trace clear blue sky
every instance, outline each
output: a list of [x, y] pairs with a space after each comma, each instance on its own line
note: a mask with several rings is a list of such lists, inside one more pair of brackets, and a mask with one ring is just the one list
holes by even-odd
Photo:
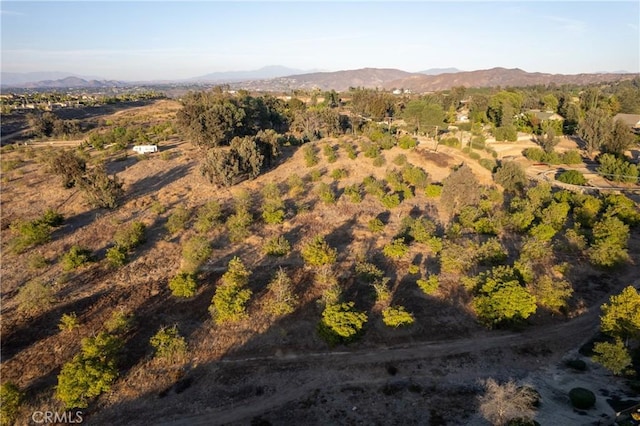
[[623, 70], [640, 73], [640, 1], [621, 2], [479, 1], [449, 2], [417, 1], [411, 2], [365, 1], [335, 2], [215, 2], [116, 1], [108, 2], [43, 2], [1, 1], [2, 72], [62, 71], [111, 79], [138, 80], [189, 78], [217, 71], [252, 70], [268, 65], [280, 65], [301, 69], [318, 69], [330, 71], [368, 67], [391, 68], [416, 71], [439, 67], [455, 67], [465, 70], [485, 69], [495, 67], [520, 68], [530, 72], [574, 73]]

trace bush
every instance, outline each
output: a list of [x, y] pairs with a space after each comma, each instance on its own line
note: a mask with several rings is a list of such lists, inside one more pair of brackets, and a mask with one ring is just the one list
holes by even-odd
[[570, 390], [569, 395], [572, 406], [578, 409], [585, 410], [589, 409], [595, 405], [596, 399], [595, 394], [591, 391], [584, 388], [578, 387]]
[[455, 148], [459, 148], [461, 147], [461, 143], [459, 139], [454, 137], [449, 137], [441, 140], [440, 143], [446, 146], [452, 147]]
[[371, 232], [378, 233], [383, 231], [385, 226], [385, 224], [378, 218], [374, 218], [368, 221], [368, 228]]
[[577, 164], [581, 164], [582, 162], [582, 158], [578, 150], [568, 150], [562, 154], [561, 159], [564, 164], [570, 165]]
[[19, 235], [15, 239], [11, 241], [11, 250], [18, 254], [25, 252], [28, 248], [46, 243], [51, 240], [51, 227], [47, 224], [37, 220], [33, 221], [22, 221], [11, 225], [11, 229]]
[[361, 187], [357, 184], [352, 184], [354, 185], [349, 185], [345, 187], [343, 194], [346, 197], [353, 203], [360, 203], [362, 200]]
[[217, 288], [212, 300], [209, 310], [216, 324], [222, 324], [230, 322], [237, 322], [247, 318], [246, 305], [252, 294], [251, 290], [244, 288], [248, 283], [250, 273], [238, 257], [235, 257], [229, 261], [227, 272], [222, 277], [222, 282]]
[[636, 183], [638, 180], [639, 170], [637, 166], [626, 161], [626, 159], [618, 158], [611, 154], [602, 154], [598, 159], [600, 165], [597, 169], [598, 173], [604, 176], [608, 180], [616, 182], [621, 182]]
[[428, 183], [428, 175], [422, 168], [413, 166], [408, 164], [403, 167], [401, 171], [402, 175], [402, 179], [408, 184], [420, 189], [424, 189]]
[[374, 167], [379, 167], [383, 166], [386, 162], [385, 158], [381, 155], [379, 155], [375, 157], [373, 163], [372, 163]]
[[201, 233], [205, 233], [212, 229], [219, 221], [222, 215], [221, 206], [217, 200], [211, 200], [198, 209], [196, 216], [196, 220], [194, 226], [197, 232]]
[[32, 280], [23, 285], [18, 291], [16, 298], [18, 305], [18, 312], [30, 314], [45, 311], [53, 304], [54, 300], [53, 293], [50, 286], [45, 285], [41, 280]]
[[398, 166], [405, 166], [403, 165], [407, 164], [407, 158], [405, 154], [397, 154], [399, 155], [395, 156], [393, 160], [392, 159], [393, 164], [397, 165]]
[[400, 203], [400, 198], [398, 194], [396, 193], [392, 193], [394, 194], [386, 194], [382, 196], [380, 200], [384, 207], [390, 209], [397, 207]]
[[288, 240], [282, 235], [280, 236], [271, 238], [265, 242], [262, 248], [263, 252], [268, 255], [273, 256], [283, 256], [288, 254], [291, 250], [291, 246]]
[[495, 160], [485, 159], [486, 158], [482, 158], [479, 160], [479, 164], [486, 169], [492, 172], [493, 173], [497, 167], [497, 164]]
[[323, 173], [323, 170], [322, 170], [315, 169], [310, 172], [309, 177], [310, 181], [315, 182], [319, 181], [322, 177]]
[[128, 227], [120, 228], [114, 236], [114, 241], [117, 247], [120, 247], [125, 253], [137, 247], [146, 241], [145, 230], [146, 232], [146, 226], [141, 222], [132, 222]]
[[354, 311], [354, 302], [327, 305], [323, 311], [321, 320], [318, 329], [320, 335], [331, 345], [350, 342], [356, 338], [362, 330], [367, 320], [367, 313]]
[[336, 200], [335, 199], [335, 195], [333, 191], [329, 185], [325, 183], [320, 183], [317, 188], [318, 195], [321, 201], [327, 204], [335, 204]]
[[64, 221], [64, 216], [56, 211], [52, 209], [47, 209], [39, 220], [39, 222], [44, 223], [52, 227], [58, 227], [62, 225]]
[[226, 224], [229, 233], [229, 237], [231, 241], [235, 243], [240, 242], [246, 239], [250, 234], [249, 228], [253, 221], [253, 217], [251, 215], [247, 210], [242, 209], [234, 214], [228, 217]]
[[401, 136], [398, 141], [398, 146], [403, 149], [412, 149], [416, 147], [417, 146], [417, 142], [414, 138], [409, 135], [404, 134], [406, 135]]
[[479, 160], [481, 159], [481, 155], [479, 153], [475, 152], [470, 152], [469, 155], [470, 158], [475, 160]]
[[327, 144], [323, 146], [323, 152], [326, 158], [328, 163], [333, 163], [338, 160], [337, 159], [336, 153], [332, 146], [328, 144]]
[[33, 253], [28, 259], [28, 267], [32, 270], [37, 270], [45, 268], [49, 263], [47, 259], [40, 253]]
[[118, 369], [116, 363], [116, 357], [122, 345], [121, 338], [102, 332], [95, 337], [87, 338], [82, 340], [82, 350], [71, 361], [64, 364], [58, 377], [58, 384], [56, 388], [56, 397], [64, 404], [67, 409], [87, 407], [90, 399], [110, 390], [112, 384], [118, 376]]
[[62, 331], [70, 331], [80, 326], [76, 314], [73, 312], [68, 314], [63, 314], [57, 327]]
[[301, 254], [306, 264], [312, 266], [318, 266], [329, 265], [335, 263], [337, 259], [337, 250], [329, 246], [322, 236], [317, 235], [301, 249]]
[[312, 167], [318, 164], [319, 160], [315, 147], [312, 145], [305, 145], [303, 149], [303, 153], [306, 166], [308, 167]]
[[158, 358], [164, 359], [172, 363], [176, 360], [181, 359], [186, 354], [187, 346], [185, 339], [179, 334], [176, 324], [172, 327], [168, 328], [164, 327], [159, 330], [155, 335], [151, 337], [150, 342], [151, 346], [155, 349], [155, 356]]
[[207, 238], [198, 235], [192, 237], [185, 242], [182, 251], [182, 255], [184, 262], [184, 272], [195, 272], [199, 269], [200, 265], [208, 259], [212, 252], [212, 249]]
[[284, 270], [280, 267], [267, 287], [271, 298], [266, 307], [267, 311], [273, 315], [278, 316], [288, 315], [294, 311], [296, 302], [296, 298], [293, 292], [293, 283]]
[[594, 345], [593, 351], [594, 353], [593, 360], [601, 364], [615, 375], [620, 375], [627, 372], [632, 365], [632, 357], [620, 338], [616, 338], [615, 343], [603, 342], [599, 342]]
[[415, 319], [413, 315], [407, 311], [403, 306], [399, 306], [395, 307], [388, 307], [382, 310], [382, 315], [384, 324], [390, 327], [408, 326], [414, 323]]
[[93, 258], [91, 250], [75, 245], [74, 244], [68, 252], [63, 255], [61, 262], [64, 271], [68, 271], [73, 270], [84, 265], [93, 261]]
[[539, 162], [543, 161], [545, 157], [545, 151], [539, 148], [535, 148], [531, 147], [533, 148], [527, 148], [523, 151], [523, 155], [528, 159], [532, 161]]
[[405, 243], [403, 238], [397, 238], [393, 239], [391, 243], [387, 244], [383, 247], [383, 254], [388, 257], [392, 259], [400, 259], [407, 255], [409, 251], [409, 247]]
[[368, 282], [373, 282], [382, 280], [384, 276], [384, 272], [380, 269], [374, 264], [369, 262], [360, 261], [356, 263], [355, 270], [359, 277], [363, 279]]
[[428, 198], [435, 198], [441, 196], [442, 192], [442, 185], [438, 184], [429, 184], [425, 189], [425, 196]]
[[107, 262], [111, 267], [115, 268], [123, 266], [127, 261], [127, 254], [120, 246], [115, 246], [110, 248], [106, 252], [106, 258]]
[[439, 287], [439, 280], [437, 275], [431, 275], [426, 279], [418, 279], [416, 283], [417, 283], [418, 287], [422, 290], [425, 295], [431, 295], [436, 292]]
[[24, 399], [24, 395], [22, 391], [20, 391], [19, 387], [12, 382], [8, 381], [0, 386], [0, 425], [7, 426], [14, 424], [20, 407]]
[[345, 178], [349, 176], [347, 170], [339, 168], [340, 169], [335, 169], [331, 172], [330, 177], [335, 180], [340, 180]]
[[186, 272], [180, 272], [169, 281], [169, 287], [173, 295], [177, 297], [182, 297], [187, 298], [195, 296], [197, 288], [197, 284], [194, 275], [190, 273]]
[[557, 180], [564, 183], [575, 185], [586, 185], [587, 181], [583, 174], [576, 170], [568, 170], [561, 173], [557, 176]]
[[191, 214], [189, 210], [182, 206], [178, 206], [172, 213], [169, 217], [165, 227], [170, 234], [172, 235], [186, 228], [188, 222]]

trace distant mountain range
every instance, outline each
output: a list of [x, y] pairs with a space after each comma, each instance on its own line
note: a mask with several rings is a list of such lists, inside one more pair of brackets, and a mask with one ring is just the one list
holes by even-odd
[[267, 91], [289, 91], [299, 89], [312, 89], [345, 91], [352, 87], [358, 87], [388, 89], [402, 88], [417, 93], [445, 90], [455, 86], [474, 87], [506, 87], [557, 84], [587, 84], [599, 82], [608, 82], [633, 78], [640, 75], [631, 73], [601, 73], [566, 75], [561, 74], [531, 73], [518, 69], [495, 68], [475, 71], [461, 71], [455, 68], [436, 68], [414, 73], [393, 69], [367, 68], [330, 72], [310, 72], [279, 66], [270, 66], [252, 71], [218, 72], [184, 80], [164, 81], [147, 81], [127, 82], [80, 76], [57, 72], [41, 73], [2, 73], [0, 82], [3, 88], [19, 87], [24, 88], [93, 88], [126, 87], [132, 85], [161, 84], [228, 84], [235, 89], [241, 89]]

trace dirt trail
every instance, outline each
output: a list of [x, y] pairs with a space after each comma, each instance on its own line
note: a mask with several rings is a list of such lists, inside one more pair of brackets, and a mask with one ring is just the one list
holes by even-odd
[[[434, 342], [354, 352], [331, 352], [277, 355], [272, 356], [222, 360], [219, 364], [258, 364], [262, 366], [269, 365], [276, 369], [278, 363], [284, 363], [288, 365], [301, 364], [312, 367], [315, 378], [300, 386], [289, 387], [268, 396], [253, 399], [195, 416], [182, 418], [164, 424], [181, 425], [200, 425], [223, 424], [246, 421], [260, 414], [300, 399], [311, 393], [314, 389], [353, 384], [344, 373], [357, 366], [391, 363], [412, 360], [428, 362], [455, 355], [466, 354], [480, 354], [494, 349], [515, 348], [525, 346], [553, 346], [553, 354], [548, 357], [550, 362], [556, 362], [569, 350], [584, 342], [598, 326], [599, 309], [592, 309], [581, 316], [562, 324], [531, 329], [521, 333], [507, 332], [488, 332], [482, 336], [444, 342]], [[508, 359], [505, 363], [491, 366], [483, 365], [481, 374], [485, 375], [508, 368]], [[444, 381], [448, 376], [462, 374], [469, 376], [469, 380], [473, 382], [474, 372], [467, 366], [461, 366], [459, 371], [451, 372], [440, 379]], [[379, 379], [358, 381], [363, 385], [382, 381]]]

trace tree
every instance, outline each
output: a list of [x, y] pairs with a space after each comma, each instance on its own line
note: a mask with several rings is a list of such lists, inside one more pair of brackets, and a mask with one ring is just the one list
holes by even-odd
[[179, 333], [176, 325], [169, 328], [165, 327], [161, 328], [155, 335], [151, 337], [150, 342], [151, 346], [155, 349], [155, 356], [159, 358], [164, 359], [171, 363], [183, 357], [187, 350], [187, 345], [185, 339]]
[[24, 394], [15, 383], [8, 381], [0, 385], [0, 426], [9, 426], [14, 424], [20, 407], [24, 399]]
[[607, 146], [610, 142], [612, 136], [613, 124], [611, 117], [604, 110], [597, 108], [588, 111], [578, 127], [577, 133], [585, 142], [585, 148], [590, 157], [593, 153], [602, 146]]
[[337, 259], [337, 250], [329, 245], [322, 236], [316, 235], [313, 239], [303, 246], [301, 253], [306, 264], [312, 266], [320, 266], [329, 265], [335, 263]]
[[639, 171], [638, 167], [628, 161], [624, 158], [618, 158], [611, 154], [602, 154], [597, 158], [600, 164], [597, 169], [598, 173], [602, 174], [607, 179], [616, 182], [623, 182], [636, 183], [638, 180]]
[[621, 120], [617, 120], [613, 123], [613, 127], [611, 136], [603, 145], [603, 151], [609, 153], [613, 154], [619, 157], [623, 157], [627, 149], [634, 145], [636, 139], [630, 127]]
[[458, 212], [464, 207], [470, 205], [476, 205], [479, 201], [479, 184], [474, 174], [468, 166], [463, 165], [444, 179], [442, 188], [441, 199], [442, 204], [452, 215]]
[[538, 398], [534, 390], [528, 387], [519, 387], [512, 379], [501, 385], [491, 378], [484, 381], [485, 393], [478, 397], [480, 412], [486, 420], [494, 425], [499, 426], [508, 424], [511, 420], [520, 419], [531, 420], [535, 415], [534, 406]]
[[322, 314], [322, 318], [319, 327], [319, 334], [326, 339], [329, 344], [343, 343], [347, 343], [353, 340], [362, 330], [367, 320], [367, 315], [363, 312], [354, 311], [354, 302], [349, 302], [338, 304], [331, 304], [326, 306]]
[[521, 166], [517, 163], [512, 161], [508, 161], [501, 164], [494, 174], [494, 180], [503, 187], [506, 191], [513, 192], [521, 192], [525, 187], [528, 181], [525, 173]]
[[640, 338], [640, 292], [632, 286], [628, 286], [618, 295], [611, 295], [609, 304], [606, 303], [602, 305], [601, 330], [607, 334], [625, 339], [634, 338]]
[[293, 290], [293, 284], [291, 280], [283, 269], [280, 267], [268, 285], [269, 294], [271, 295], [271, 299], [267, 306], [267, 310], [272, 314], [278, 316], [286, 315], [293, 312], [295, 308], [296, 300]]
[[599, 363], [609, 370], [615, 375], [619, 375], [625, 373], [632, 364], [632, 358], [624, 344], [620, 338], [616, 338], [615, 343], [603, 342], [599, 342], [594, 345], [593, 351], [594, 353], [593, 360]]
[[594, 264], [601, 267], [612, 267], [628, 260], [627, 243], [629, 236], [629, 227], [616, 217], [604, 217], [601, 221], [595, 223], [593, 227], [593, 233], [594, 241], [589, 249], [588, 254], [590, 261]]
[[63, 402], [67, 409], [78, 408], [86, 408], [90, 400], [104, 392], [109, 391], [118, 374], [116, 358], [122, 346], [122, 339], [106, 332], [102, 332], [94, 337], [83, 339], [81, 352], [74, 357], [72, 361], [65, 363], [58, 377], [58, 384], [56, 388], [56, 397]]
[[252, 294], [251, 290], [245, 288], [248, 283], [250, 273], [238, 257], [234, 257], [228, 264], [228, 269], [222, 277], [222, 283], [218, 286], [212, 299], [212, 303], [209, 309], [216, 324], [221, 324], [229, 322], [237, 322], [246, 318], [246, 305]]
[[86, 171], [86, 161], [70, 150], [60, 150], [55, 152], [52, 156], [48, 157], [47, 163], [50, 171], [63, 178], [63, 186], [67, 188], [75, 187], [75, 185], [84, 175]]
[[412, 100], [407, 103], [403, 112], [403, 116], [407, 122], [411, 125], [416, 133], [424, 132], [426, 130], [430, 130], [436, 126], [444, 127], [445, 112], [440, 105], [423, 100]]

